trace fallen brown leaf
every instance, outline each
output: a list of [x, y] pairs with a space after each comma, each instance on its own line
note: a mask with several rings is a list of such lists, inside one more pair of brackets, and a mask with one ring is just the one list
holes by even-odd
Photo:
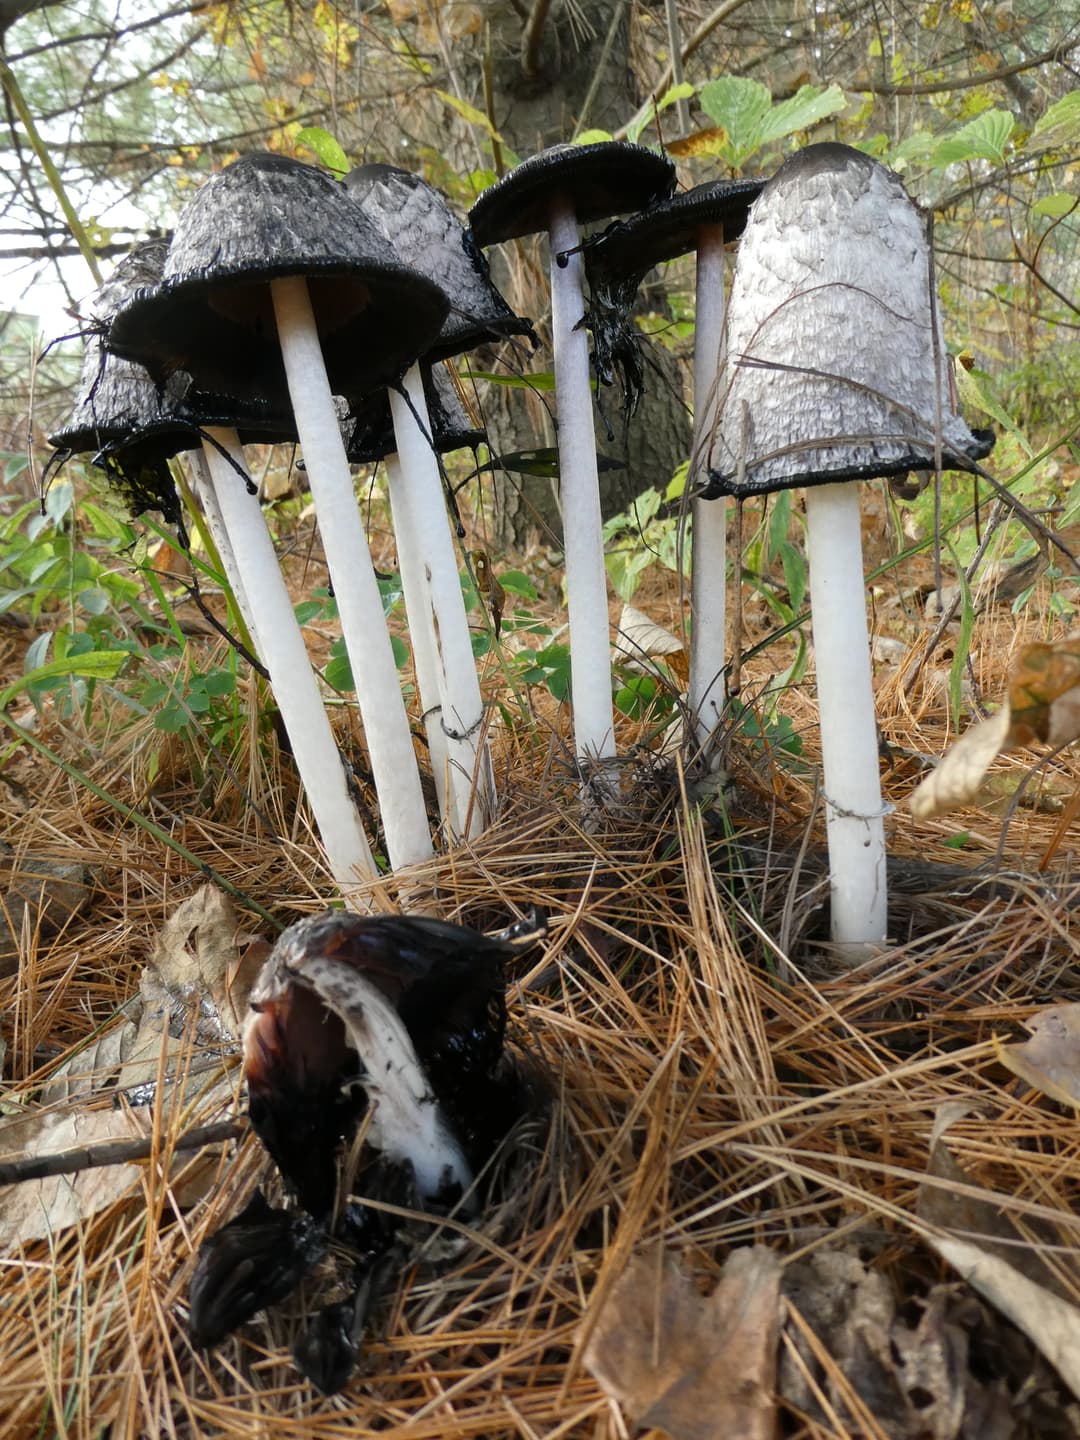
[[660, 1429], [674, 1440], [771, 1440], [775, 1424], [774, 1388], [779, 1318], [780, 1265], [770, 1249], [754, 1246], [734, 1251], [725, 1263], [719, 1283], [709, 1296], [701, 1295], [694, 1280], [673, 1255], [654, 1251], [635, 1257], [610, 1292], [585, 1351], [585, 1363], [609, 1395], [615, 1397], [637, 1424]]

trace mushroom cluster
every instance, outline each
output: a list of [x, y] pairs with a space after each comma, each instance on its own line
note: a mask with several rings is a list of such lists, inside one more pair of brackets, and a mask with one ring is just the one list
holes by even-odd
[[202, 1247], [190, 1288], [190, 1329], [197, 1345], [212, 1346], [262, 1308], [280, 1303], [306, 1280], [332, 1245], [348, 1272], [345, 1300], [337, 1299], [303, 1336], [295, 1352], [302, 1370], [324, 1391], [340, 1388], [348, 1377], [374, 1269], [397, 1242], [402, 1223], [364, 1200], [477, 1218], [492, 1198], [491, 1161], [521, 1119], [544, 1103], [536, 1075], [521, 1056], [506, 1051], [506, 962], [530, 949], [545, 933], [544, 917], [535, 913], [495, 937], [425, 917], [385, 915], [371, 918], [335, 910], [299, 921], [280, 936], [253, 987], [243, 1044], [251, 1123], [274, 1161], [294, 1206], [271, 1207], [261, 1194]]

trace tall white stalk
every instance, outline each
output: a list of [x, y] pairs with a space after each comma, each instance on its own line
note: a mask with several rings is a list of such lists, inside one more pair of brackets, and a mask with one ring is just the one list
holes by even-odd
[[[720, 720], [725, 700], [724, 669], [726, 657], [726, 496], [711, 500], [694, 499], [692, 506], [691, 653], [688, 697], [698, 746], [705, 750]], [[689, 483], [694, 489], [703, 481], [709, 440], [717, 414], [717, 380], [725, 317], [724, 267], [724, 234], [723, 225], [703, 225], [700, 232], [697, 253], [694, 376], [694, 435]]]
[[[405, 527], [400, 534], [395, 526], [411, 638], [426, 626], [429, 640], [427, 660], [435, 681], [440, 712], [435, 718], [442, 733], [444, 763], [448, 765], [446, 815], [454, 836], [476, 836], [486, 827], [492, 795], [490, 760], [483, 742], [484, 711], [458, 569], [458, 560], [449, 524], [440, 473], [431, 442], [431, 427], [420, 369], [414, 363], [402, 381], [407, 398], [392, 388], [388, 391], [399, 464], [396, 484], [407, 492]], [[413, 555], [401, 560], [410, 547], [415, 547]]]
[[883, 815], [862, 555], [859, 487], [849, 482], [812, 486], [806, 490], [807, 541], [813, 634], [823, 757], [823, 779], [830, 871], [832, 939], [856, 960], [862, 951], [884, 943], [887, 929], [887, 897]]
[[299, 277], [271, 281], [274, 309], [296, 427], [303, 453], [358, 699], [392, 869], [425, 861], [433, 852], [417, 762], [381, 600], [327, 378], [306, 282]]
[[583, 324], [582, 256], [578, 253], [567, 254], [567, 264], [560, 266], [555, 257], [575, 250], [579, 240], [575, 211], [565, 198], [552, 203], [549, 220], [551, 263], [552, 335], [557, 411], [560, 488], [570, 640], [572, 699], [576, 754], [581, 758], [609, 758], [615, 754], [611, 675], [610, 636], [587, 335]]
[[222, 450], [204, 441], [203, 451], [209, 479], [236, 569], [244, 578], [244, 587], [255, 621], [254, 636], [267, 669], [292, 750], [334, 877], [351, 908], [367, 909], [356, 901], [357, 881], [378, 874], [352, 798], [319, 690], [257, 496], [245, 486], [246, 462], [235, 429], [211, 429], [207, 432]]
[[[190, 467], [192, 488], [208, 527], [241, 617], [261, 659], [262, 655], [257, 633], [256, 615], [248, 598], [243, 576], [236, 561], [232, 543], [224, 523], [216, 488], [213, 482], [208, 463], [201, 449], [190, 453]], [[234, 437], [236, 451], [241, 450], [235, 431], [218, 431]]]

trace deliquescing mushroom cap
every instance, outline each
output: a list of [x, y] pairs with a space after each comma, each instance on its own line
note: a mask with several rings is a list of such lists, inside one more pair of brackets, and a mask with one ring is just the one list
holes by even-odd
[[553, 146], [525, 160], [485, 191], [473, 205], [469, 217], [474, 242], [483, 247], [548, 230], [552, 201], [562, 195], [571, 204], [579, 224], [587, 224], [643, 208], [669, 196], [675, 185], [675, 166], [667, 157], [630, 142], [606, 141], [591, 144]]
[[[745, 495], [831, 482], [887, 476], [933, 466], [939, 408], [942, 467], [967, 470], [993, 446], [993, 435], [972, 432], [957, 412], [949, 388], [949, 362], [933, 289], [933, 266], [924, 215], [908, 196], [898, 176], [868, 156], [838, 143], [807, 147], [783, 163], [753, 205], [736, 261], [721, 368], [719, 421], [707, 456], [709, 482], [704, 495]], [[744, 480], [737, 478], [742, 453]]]
[[[486, 432], [473, 424], [444, 365], [429, 366], [425, 360], [422, 373], [433, 447], [439, 455], [463, 448], [475, 448], [485, 440]], [[375, 463], [396, 450], [397, 446], [387, 393], [383, 389], [350, 412], [343, 431], [348, 459], [353, 464]]]
[[758, 198], [766, 182], [761, 179], [713, 180], [671, 197], [609, 227], [603, 234], [592, 239], [584, 250], [586, 276], [591, 284], [636, 277], [638, 281], [653, 267], [697, 248], [702, 225], [723, 225], [725, 243], [738, 239], [745, 229], [751, 204]]
[[452, 210], [444, 195], [417, 175], [389, 164], [372, 163], [353, 170], [345, 176], [345, 188], [389, 241], [397, 258], [439, 285], [450, 301], [450, 311], [436, 341], [424, 354], [432, 362], [453, 357], [483, 343], [519, 334], [535, 339], [530, 322], [516, 315], [491, 281], [487, 261]]
[[112, 316], [134, 292], [159, 281], [168, 245], [163, 238], [141, 243], [125, 256], [90, 301], [80, 381], [71, 416], [66, 425], [48, 438], [56, 453], [50, 464], [60, 464], [75, 454], [93, 454], [93, 463], [104, 469], [135, 513], [156, 507], [170, 520], [176, 520], [177, 501], [173, 482], [164, 467], [170, 457], [201, 445], [201, 431], [212, 424], [238, 428], [246, 444], [288, 439], [293, 432], [291, 415], [256, 398], [245, 402], [195, 391], [188, 373], [178, 370], [159, 386], [142, 366], [108, 353], [104, 339]]
[[332, 392], [353, 398], [392, 379], [429, 346], [445, 319], [449, 302], [436, 284], [397, 260], [384, 238], [337, 181], [325, 172], [278, 154], [248, 155], [210, 176], [180, 215], [159, 285], [141, 291], [114, 316], [107, 345], [118, 355], [144, 363], [158, 380], [180, 369], [190, 372], [199, 388], [226, 395], [257, 396], [276, 404], [287, 404], [287, 390], [268, 282], [285, 277], [306, 277]]

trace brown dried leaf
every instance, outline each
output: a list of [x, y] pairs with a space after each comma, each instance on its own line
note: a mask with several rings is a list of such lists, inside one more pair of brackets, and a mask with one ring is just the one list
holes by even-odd
[[770, 1440], [775, 1424], [774, 1388], [779, 1318], [780, 1265], [770, 1249], [755, 1246], [736, 1250], [729, 1256], [714, 1292], [702, 1297], [692, 1277], [670, 1253], [637, 1255], [610, 1292], [585, 1351], [585, 1363], [609, 1395], [614, 1396], [637, 1423], [662, 1430], [673, 1440]]
[[1080, 737], [1080, 637], [1071, 637], [1053, 644], [1037, 643], [1023, 647], [1009, 670], [1008, 699], [1013, 716], [1013, 745], [1024, 745], [1041, 740], [1056, 748]]
[[1080, 1107], [1080, 1003], [1069, 1003], [1050, 1007], [1033, 1015], [1026, 1022], [1032, 1036], [1020, 1044], [997, 1044], [998, 1057], [1011, 1071], [1038, 1091], [1067, 1106]]
[[667, 142], [667, 150], [675, 159], [686, 159], [699, 156], [707, 156], [721, 153], [728, 140], [728, 132], [722, 127], [710, 127], [685, 137]]
[[13, 973], [18, 968], [20, 953], [19, 938], [24, 926], [47, 935], [54, 934], [85, 907], [89, 899], [91, 880], [87, 868], [79, 862], [27, 855], [22, 857], [7, 878], [7, 887], [0, 903], [0, 978]]
[[1053, 1366], [1075, 1395], [1080, 1397], [1080, 1310], [1044, 1287], [1030, 1280], [1001, 1258], [988, 1254], [979, 1245], [949, 1237], [931, 1236], [927, 1238], [937, 1253], [988, 1301], [1022, 1331]]
[[936, 769], [915, 790], [909, 798], [910, 811], [918, 819], [929, 819], [974, 802], [990, 764], [1010, 742], [1011, 720], [1009, 706], [1005, 704], [997, 715], [970, 728], [950, 748]]
[[[140, 1169], [124, 1163], [0, 1187], [0, 1252], [6, 1253], [16, 1246], [51, 1235], [86, 1220], [140, 1184]], [[132, 1137], [146, 1132], [141, 1116], [109, 1109], [73, 1114], [39, 1113], [18, 1117], [0, 1126], [0, 1152], [7, 1158], [53, 1155], [59, 1152]]]

